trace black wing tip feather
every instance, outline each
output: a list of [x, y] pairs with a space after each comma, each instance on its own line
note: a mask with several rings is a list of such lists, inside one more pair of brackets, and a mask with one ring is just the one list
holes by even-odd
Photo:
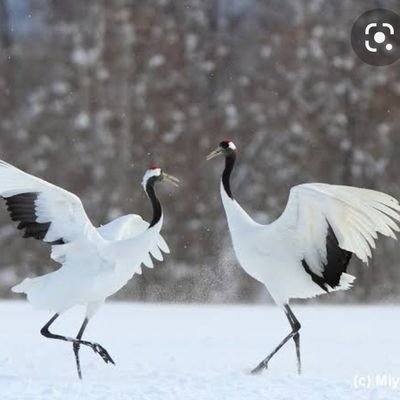
[[[27, 238], [31, 237], [43, 241], [50, 227], [51, 222], [40, 223], [36, 222], [37, 217], [35, 207], [35, 202], [38, 197], [38, 193], [31, 192], [29, 193], [24, 193], [12, 196], [3, 197], [6, 203], [8, 211], [13, 221], [20, 221], [16, 229], [24, 230], [23, 238]], [[50, 244], [65, 244], [62, 238], [58, 239]]]
[[347, 271], [347, 267], [350, 261], [352, 254], [351, 252], [341, 249], [339, 246], [337, 238], [329, 222], [328, 222], [328, 228], [326, 236], [326, 245], [327, 259], [326, 264], [323, 265], [323, 269], [322, 276], [315, 274], [304, 259], [301, 261], [304, 269], [311, 277], [313, 281], [325, 291], [328, 292], [328, 286], [333, 289], [340, 285], [341, 275]]

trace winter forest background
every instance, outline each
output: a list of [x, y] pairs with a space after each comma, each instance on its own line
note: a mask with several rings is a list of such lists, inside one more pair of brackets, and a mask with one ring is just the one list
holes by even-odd
[[[353, 21], [367, 9], [382, 6], [400, 12], [399, 1], [340, 0], [116, 0], [110, 1], [0, 0], [0, 157], [31, 173], [36, 174], [79, 195], [94, 223], [100, 224], [124, 213], [139, 213], [147, 220], [152, 211], [140, 185], [142, 174], [150, 162], [157, 162], [183, 182], [179, 189], [159, 188], [165, 211], [164, 236], [173, 250], [166, 262], [134, 278], [116, 297], [153, 301], [263, 302], [267, 296], [263, 287], [243, 273], [234, 259], [218, 189], [223, 160], [206, 163], [205, 156], [223, 139], [233, 139], [239, 147], [240, 157], [233, 185], [237, 198], [257, 221], [267, 223], [280, 215], [286, 203], [289, 188], [298, 183], [316, 181], [353, 185], [381, 190], [400, 198], [400, 63], [381, 68], [366, 65], [357, 58], [350, 47], [350, 32]], [[382, 240], [368, 269], [353, 261], [349, 270], [358, 277], [354, 290], [321, 298], [317, 301], [400, 301], [400, 245], [390, 240]], [[57, 267], [49, 261], [47, 245], [31, 240], [23, 240], [2, 205], [0, 211], [0, 296], [10, 296], [9, 288], [23, 277], [41, 274]]]

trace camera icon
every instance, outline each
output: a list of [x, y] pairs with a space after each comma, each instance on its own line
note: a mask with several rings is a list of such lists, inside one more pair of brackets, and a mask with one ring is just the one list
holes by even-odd
[[[378, 30], [374, 33], [373, 38], [373, 44], [370, 43], [372, 42], [368, 39], [365, 40], [365, 46], [368, 51], [374, 53], [378, 52], [378, 47], [385, 43], [384, 48], [388, 51], [393, 51], [393, 44], [389, 42], [390, 43], [386, 43], [387, 35], [391, 36], [395, 36], [395, 30], [392, 24], [385, 22], [380, 24], [383, 30]], [[367, 25], [365, 29], [365, 35], [370, 37], [372, 28], [378, 28], [378, 23], [372, 22]], [[385, 33], [386, 30], [386, 35]]]
[[365, 12], [354, 22], [351, 33], [351, 44], [354, 51], [361, 60], [366, 63], [373, 66], [386, 66], [394, 63], [400, 59], [400, 16], [390, 10], [377, 8]]

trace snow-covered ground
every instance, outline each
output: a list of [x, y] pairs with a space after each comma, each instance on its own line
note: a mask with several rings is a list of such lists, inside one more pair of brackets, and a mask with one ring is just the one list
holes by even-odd
[[[81, 383], [77, 378], [71, 344], [42, 338], [39, 332], [41, 327], [50, 317], [49, 313], [32, 310], [28, 304], [21, 302], [0, 302], [0, 400], [55, 400], [59, 399], [108, 400], [250, 400], [255, 399], [286, 400], [387, 400], [400, 398], [400, 384], [399, 307], [308, 307], [292, 306], [303, 326], [302, 335], [303, 375], [297, 377], [294, 346], [292, 342], [271, 361], [270, 370], [259, 376], [251, 376], [249, 372], [282, 338], [290, 330], [282, 311], [275, 307], [245, 306], [212, 306], [148, 305], [121, 303], [109, 303], [95, 316], [88, 327], [85, 337], [103, 344], [115, 360], [117, 366], [107, 365], [89, 349], [82, 348], [81, 355], [84, 378]], [[78, 331], [82, 316], [82, 309], [75, 309], [54, 324], [54, 332], [72, 335]]]

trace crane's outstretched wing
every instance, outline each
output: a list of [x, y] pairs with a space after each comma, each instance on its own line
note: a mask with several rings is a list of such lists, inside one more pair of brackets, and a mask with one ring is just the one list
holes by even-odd
[[310, 274], [314, 282], [327, 291], [339, 285], [341, 276], [345, 271], [352, 254], [356, 255], [362, 262], [367, 262], [371, 254], [371, 248], [375, 248], [375, 242], [378, 233], [395, 238], [394, 231], [400, 231], [395, 221], [400, 221], [400, 206], [397, 200], [390, 196], [376, 191], [346, 186], [340, 186], [317, 183], [297, 185], [291, 189], [288, 203], [284, 212], [274, 223], [282, 228], [295, 231], [302, 264], [306, 272]]
[[[144, 233], [148, 229], [149, 225], [148, 221], [143, 220], [141, 216], [134, 214], [128, 214], [120, 217], [101, 227], [97, 228], [98, 231], [102, 237], [108, 240], [119, 240], [132, 239]], [[169, 254], [170, 251], [168, 246], [160, 233], [156, 237], [154, 245], [151, 246], [150, 253], [153, 257], [159, 261], [163, 261], [163, 257], [162, 252]], [[144, 263], [147, 267], [152, 268], [153, 264], [150, 258], [146, 257]]]
[[97, 228], [98, 232], [107, 240], [121, 240], [125, 239], [132, 238], [144, 232], [148, 228], [149, 224], [143, 220], [141, 216], [134, 214], [127, 215], [121, 216], [108, 223]]
[[141, 274], [142, 271], [141, 266], [143, 264], [149, 268], [153, 268], [153, 262], [150, 255], [154, 256], [154, 254], [161, 255], [159, 248], [160, 238], [160, 229], [162, 225], [162, 219], [161, 222], [149, 229], [146, 229], [141, 233], [136, 236], [116, 241], [110, 243], [110, 251], [113, 255], [115, 261], [116, 269], [122, 271], [129, 271], [133, 276], [133, 273]]
[[18, 229], [23, 230], [25, 238], [30, 237], [53, 244], [61, 244], [70, 242], [83, 235], [87, 237], [92, 233], [97, 234], [87, 215], [79, 198], [75, 195], [63, 189], [31, 175], [3, 161], [0, 161], [0, 196], [5, 199], [12, 220], [19, 222]]

